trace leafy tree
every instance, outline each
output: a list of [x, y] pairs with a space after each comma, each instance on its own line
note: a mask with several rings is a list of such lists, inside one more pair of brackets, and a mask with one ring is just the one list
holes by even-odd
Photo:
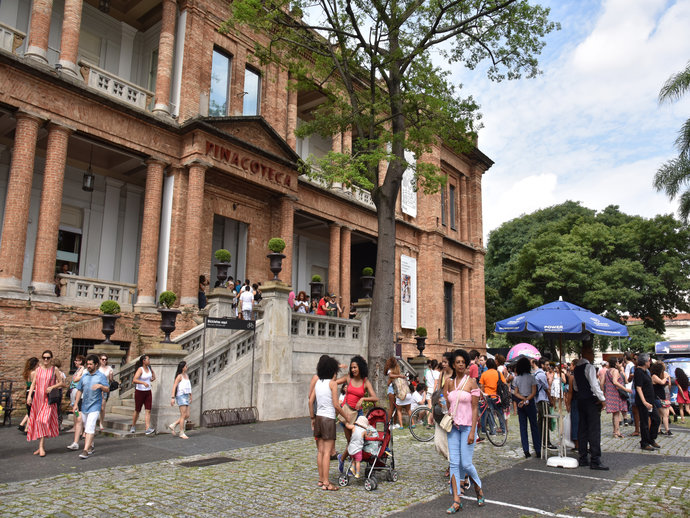
[[440, 142], [459, 153], [473, 149], [479, 108], [471, 97], [460, 98], [447, 73], [434, 63], [432, 56], [446, 64], [461, 63], [471, 70], [488, 60], [488, 77], [497, 81], [538, 75], [537, 58], [544, 44], [543, 37], [558, 26], [548, 20], [549, 10], [524, 0], [443, 0], [431, 2], [416, 0], [371, 1], [329, 0], [272, 0], [234, 0], [232, 16], [223, 29], [240, 31], [246, 26], [267, 36], [265, 41], [256, 44], [255, 56], [264, 63], [276, 63], [288, 69], [295, 89], [321, 92], [324, 101], [313, 111], [313, 117], [298, 129], [298, 136], [317, 134], [325, 136], [352, 134], [351, 142], [345, 142], [343, 153], [330, 152], [322, 159], [308, 164], [304, 171], [328, 182], [336, 181], [368, 190], [377, 209], [378, 235], [375, 287], [369, 334], [369, 368], [376, 390], [381, 394], [385, 385], [383, 366], [393, 338], [393, 304], [395, 289], [396, 204], [404, 172], [413, 168], [417, 187], [431, 193], [446, 180], [434, 166], [419, 160]]
[[[626, 315], [641, 318], [645, 326], [662, 333], [665, 329], [664, 318], [689, 309], [687, 298], [690, 288], [690, 233], [687, 227], [670, 215], [662, 215], [649, 219], [624, 214], [615, 206], [610, 206], [598, 213], [570, 201], [508, 222], [490, 234], [486, 264], [487, 294], [500, 302], [490, 313], [492, 321], [487, 321], [487, 329], [499, 320], [557, 299], [560, 295], [566, 300], [618, 321], [624, 321]], [[526, 238], [509, 237], [510, 232], [522, 232]]]
[[[679, 153], [678, 157], [670, 160], [660, 167], [654, 178], [654, 186], [657, 191], [664, 191], [669, 198], [673, 199], [679, 196], [679, 215], [686, 224], [690, 215], [690, 191], [688, 187], [690, 183], [690, 118], [683, 125], [675, 142]], [[662, 87], [659, 94], [659, 103], [679, 100], [690, 88], [690, 61], [685, 69], [671, 76]]]

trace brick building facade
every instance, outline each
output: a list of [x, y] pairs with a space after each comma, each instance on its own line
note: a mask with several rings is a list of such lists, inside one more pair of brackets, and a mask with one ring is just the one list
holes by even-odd
[[[225, 247], [233, 253], [231, 275], [258, 282], [269, 278], [266, 242], [277, 235], [287, 242], [282, 278], [308, 294], [312, 274], [320, 274], [345, 308], [360, 295], [359, 274], [364, 266], [375, 266], [376, 216], [368, 193], [336, 185], [325, 187], [298, 175], [298, 159], [348, 147], [348, 135], [297, 139], [293, 131], [320, 101], [314, 94], [288, 91], [289, 74], [276, 66], [259, 67], [252, 58], [254, 35], [226, 36], [217, 31], [227, 14], [227, 2], [208, 0], [142, 0], [138, 2], [85, 0], [3, 0], [0, 4], [0, 288], [0, 377], [16, 378], [25, 358], [49, 346], [59, 358], [68, 359], [76, 344], [101, 341], [98, 304], [109, 297], [120, 301], [124, 311], [112, 339], [129, 346], [130, 358], [161, 338], [155, 302], [161, 290], [174, 290], [184, 310], [177, 327], [181, 332], [195, 325], [199, 274], [214, 278], [213, 251]], [[433, 195], [412, 192], [404, 206], [398, 202], [396, 267], [399, 280], [401, 255], [416, 259], [416, 324], [428, 328], [427, 355], [436, 356], [459, 345], [482, 348], [485, 341], [481, 187], [482, 175], [493, 163], [477, 149], [460, 156], [441, 146], [424, 159], [437, 164], [449, 179], [444, 191]], [[413, 329], [401, 326], [400, 281], [395, 300], [395, 325], [405, 355], [414, 354]], [[55, 277], [62, 266], [70, 273]], [[56, 279], [63, 292], [56, 297]]]

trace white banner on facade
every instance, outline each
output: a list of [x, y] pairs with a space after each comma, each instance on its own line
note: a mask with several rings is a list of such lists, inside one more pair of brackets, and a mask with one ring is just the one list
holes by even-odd
[[[417, 193], [414, 188], [414, 168], [408, 167], [403, 175], [401, 186], [401, 206], [402, 212], [416, 218], [417, 214]], [[414, 153], [405, 150], [405, 160], [409, 163], [415, 163]]]
[[401, 255], [400, 263], [401, 281], [401, 327], [407, 329], [416, 329], [417, 325], [417, 316], [416, 311], [417, 307], [416, 286], [417, 273], [416, 266], [416, 259], [405, 255]]

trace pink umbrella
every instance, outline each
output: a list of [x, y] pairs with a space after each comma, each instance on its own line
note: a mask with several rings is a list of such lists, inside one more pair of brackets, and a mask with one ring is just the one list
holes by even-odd
[[532, 345], [528, 343], [519, 343], [512, 347], [508, 353], [507, 361], [512, 361], [516, 359], [521, 356], [527, 357], [531, 359], [539, 359], [541, 356], [540, 352]]

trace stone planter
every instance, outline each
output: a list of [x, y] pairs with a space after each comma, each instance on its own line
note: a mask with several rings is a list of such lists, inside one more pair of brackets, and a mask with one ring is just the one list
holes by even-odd
[[310, 301], [317, 300], [317, 301], [321, 299], [323, 295], [324, 285], [322, 282], [310, 282]]
[[420, 357], [424, 356], [423, 352], [425, 349], [425, 344], [427, 337], [424, 337], [416, 336], [415, 339], [417, 343], [416, 347], [419, 351], [419, 355]]
[[269, 270], [274, 274], [273, 281], [280, 281], [278, 275], [282, 270], [282, 261], [286, 256], [281, 253], [272, 252], [267, 255], [270, 261]]
[[361, 276], [360, 279], [361, 285], [363, 292], [362, 298], [372, 298], [373, 289], [375, 277], [373, 276]]
[[218, 262], [213, 264], [217, 270], [217, 280], [220, 284], [220, 286], [224, 285], [224, 284], [228, 277], [228, 270], [232, 264], [228, 262]]
[[170, 339], [170, 335], [176, 328], [176, 321], [177, 315], [181, 313], [180, 310], [172, 309], [158, 309], [158, 311], [161, 315], [161, 322], [160, 329], [164, 332], [165, 336], [161, 343], [172, 343]]
[[110, 338], [115, 331], [115, 324], [120, 315], [108, 314], [103, 314], [99, 315], [102, 320], [102, 332], [106, 339], [102, 344], [110, 345], [114, 345]]

